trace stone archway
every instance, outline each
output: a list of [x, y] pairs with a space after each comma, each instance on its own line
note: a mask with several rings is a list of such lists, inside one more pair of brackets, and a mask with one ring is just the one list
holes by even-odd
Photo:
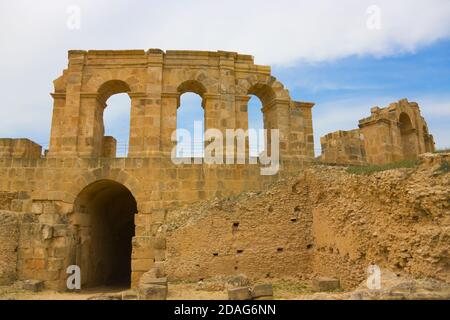
[[106, 179], [96, 181], [88, 185], [80, 192], [75, 201], [74, 212], [71, 218], [71, 222], [77, 230], [76, 263], [81, 269], [81, 280], [83, 288], [103, 285], [112, 286], [124, 286], [129, 287], [131, 283], [131, 267], [132, 239], [135, 233], [134, 216], [137, 211], [136, 200], [130, 191], [123, 185], [115, 181]]

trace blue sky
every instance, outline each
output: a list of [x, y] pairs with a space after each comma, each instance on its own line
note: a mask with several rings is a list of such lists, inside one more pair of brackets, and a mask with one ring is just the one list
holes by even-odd
[[[53, 81], [67, 65], [67, 49], [146, 49], [150, 48], [198, 50], [225, 50], [254, 55], [256, 64], [272, 65], [272, 73], [286, 86], [294, 100], [315, 102], [313, 117], [317, 150], [320, 136], [335, 130], [356, 128], [359, 119], [368, 115], [372, 106], [385, 106], [402, 98], [418, 102], [440, 149], [450, 146], [450, 16], [450, 0], [340, 0], [307, 1], [303, 0], [281, 0], [274, 2], [228, 0], [225, 6], [214, 1], [194, 0], [189, 2], [178, 0], [159, 1], [83, 0], [40, 1], [18, 0], [0, 3], [0, 85], [2, 97], [0, 108], [0, 137], [28, 137], [45, 146], [48, 142], [51, 122]], [[129, 97], [118, 95], [111, 98], [105, 114], [106, 133], [115, 135], [122, 147], [127, 140], [129, 116]], [[74, 6], [79, 12], [79, 28], [70, 28], [67, 23], [73, 18]], [[185, 98], [186, 110], [199, 104], [195, 99]], [[253, 109], [258, 109], [258, 100], [252, 99]], [[375, 16], [378, 20], [377, 28], [371, 25]]]
[[450, 40], [442, 40], [413, 52], [384, 57], [362, 56], [352, 56], [327, 62], [311, 63], [304, 63], [292, 68], [274, 68], [273, 73], [289, 88], [292, 98], [304, 101], [311, 101], [316, 103], [313, 113], [313, 119], [315, 130], [316, 149], [320, 149], [319, 138], [325, 134], [336, 130], [357, 128], [358, 120], [370, 115], [370, 108], [374, 106], [384, 107], [403, 98], [418, 102], [423, 116], [425, 116], [431, 132], [435, 137], [437, 148], [450, 147]]

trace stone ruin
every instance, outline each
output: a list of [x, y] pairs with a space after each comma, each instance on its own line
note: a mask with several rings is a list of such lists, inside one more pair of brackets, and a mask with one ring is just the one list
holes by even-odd
[[[69, 265], [80, 265], [83, 287], [121, 282], [135, 287], [143, 274], [151, 269], [154, 264], [165, 260], [165, 238], [159, 231], [169, 209], [200, 200], [224, 197], [244, 191], [257, 190], [278, 178], [297, 171], [314, 158], [314, 148], [311, 110], [314, 104], [292, 100], [284, 86], [272, 76], [270, 67], [253, 64], [253, 57], [232, 52], [166, 51], [151, 49], [118, 51], [68, 51], [68, 68], [54, 82], [52, 123], [49, 149], [42, 156], [41, 147], [28, 139], [0, 139], [0, 200], [2, 220], [8, 221], [0, 226], [1, 251], [0, 279], [2, 283], [28, 279], [42, 280], [49, 289], [65, 289], [67, 276], [66, 269]], [[174, 165], [169, 157], [175, 144], [170, 137], [176, 128], [177, 110], [180, 104], [180, 94], [191, 92], [201, 95], [205, 118], [205, 128], [230, 129], [248, 129], [247, 105], [251, 94], [261, 99], [264, 125], [265, 129], [276, 128], [280, 130], [280, 170], [275, 176], [260, 176], [260, 164], [213, 165], [209, 164]], [[128, 156], [120, 159], [115, 156], [116, 138], [104, 135], [103, 112], [109, 97], [119, 93], [127, 93], [131, 100], [130, 130]]]
[[414, 159], [420, 154], [435, 151], [434, 140], [428, 129], [425, 119], [421, 115], [417, 102], [409, 102], [406, 98], [397, 102], [392, 103], [386, 108], [372, 107], [371, 116], [360, 120], [358, 129], [347, 131], [338, 131], [327, 134], [320, 139], [322, 150], [320, 161], [329, 164], [350, 165], [384, 164], [409, 159]]
[[[54, 82], [52, 123], [49, 149], [42, 153], [42, 147], [27, 139], [0, 139], [0, 284], [8, 284], [18, 280], [33, 280], [49, 289], [66, 290], [67, 266], [78, 265], [81, 270], [81, 284], [83, 288], [104, 285], [123, 284], [132, 288], [140, 287], [139, 294], [149, 298], [165, 298], [167, 294], [167, 280], [174, 276], [173, 263], [165, 267], [168, 246], [164, 226], [170, 212], [185, 205], [204, 200], [222, 199], [245, 192], [260, 191], [278, 179], [293, 176], [315, 159], [312, 123], [312, 103], [293, 101], [284, 86], [271, 75], [270, 67], [255, 65], [252, 56], [231, 52], [169, 51], [152, 49], [117, 51], [68, 51], [69, 65]], [[260, 175], [261, 164], [174, 164], [169, 156], [176, 143], [170, 139], [175, 128], [181, 94], [191, 92], [201, 95], [205, 118], [205, 129], [248, 129], [247, 105], [251, 94], [261, 99], [264, 127], [280, 129], [280, 169], [276, 175], [268, 176]], [[322, 161], [343, 164], [387, 163], [434, 150], [434, 143], [416, 103], [402, 100], [385, 109], [373, 108], [371, 117], [361, 120], [359, 129], [329, 134], [321, 140], [323, 150]], [[131, 100], [129, 147], [128, 157], [116, 158], [116, 139], [104, 134], [103, 112], [109, 97], [119, 93], [127, 93]], [[295, 216], [285, 221], [294, 237], [302, 237], [300, 250], [290, 251], [287, 243], [286, 253], [300, 270], [311, 271], [310, 256], [313, 248], [308, 237], [311, 220], [298, 205], [294, 209]], [[230, 263], [218, 262], [217, 273], [234, 274], [237, 270], [232, 257], [224, 256]], [[190, 247], [185, 241], [194, 237], [181, 234], [172, 238], [188, 255]], [[270, 258], [279, 262], [286, 250], [282, 246], [273, 248]], [[309, 190], [307, 185], [304, 190], [293, 188], [292, 198]], [[217, 261], [223, 257], [214, 251], [208, 258]], [[278, 211], [269, 206], [266, 214], [275, 215]], [[234, 222], [232, 232], [240, 229], [239, 223]], [[194, 274], [188, 269], [181, 269], [176, 272]], [[241, 255], [244, 251], [239, 247], [234, 251]], [[189, 265], [197, 269], [197, 264], [191, 260]], [[272, 230], [283, 227], [281, 223]], [[262, 266], [248, 265], [255, 269]]]

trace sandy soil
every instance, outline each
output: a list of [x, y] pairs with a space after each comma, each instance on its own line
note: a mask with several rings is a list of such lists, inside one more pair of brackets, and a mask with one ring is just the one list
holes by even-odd
[[[128, 289], [121, 287], [100, 287], [87, 289], [76, 292], [59, 292], [51, 291], [33, 292], [27, 291], [11, 286], [0, 287], [0, 300], [81, 300], [85, 300], [103, 294], [116, 294]], [[226, 290], [221, 290], [204, 288], [195, 283], [179, 283], [175, 284], [169, 284], [169, 289], [168, 300], [224, 300], [228, 299]], [[285, 285], [275, 289], [275, 299], [305, 299], [309, 294]]]

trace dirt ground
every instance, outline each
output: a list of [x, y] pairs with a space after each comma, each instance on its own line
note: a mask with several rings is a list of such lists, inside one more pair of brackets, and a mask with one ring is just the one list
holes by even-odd
[[[4, 286], [0, 288], [0, 300], [86, 300], [101, 295], [116, 294], [128, 289], [121, 287], [101, 287], [86, 289], [76, 292], [58, 292], [52, 291], [32, 292], [21, 289], [14, 286]], [[228, 299], [226, 289], [208, 287], [208, 284], [190, 283], [169, 283], [169, 289], [168, 300], [224, 300]], [[297, 284], [285, 282], [274, 284], [274, 299], [308, 299], [312, 293], [307, 289], [307, 285], [301, 283]]]

